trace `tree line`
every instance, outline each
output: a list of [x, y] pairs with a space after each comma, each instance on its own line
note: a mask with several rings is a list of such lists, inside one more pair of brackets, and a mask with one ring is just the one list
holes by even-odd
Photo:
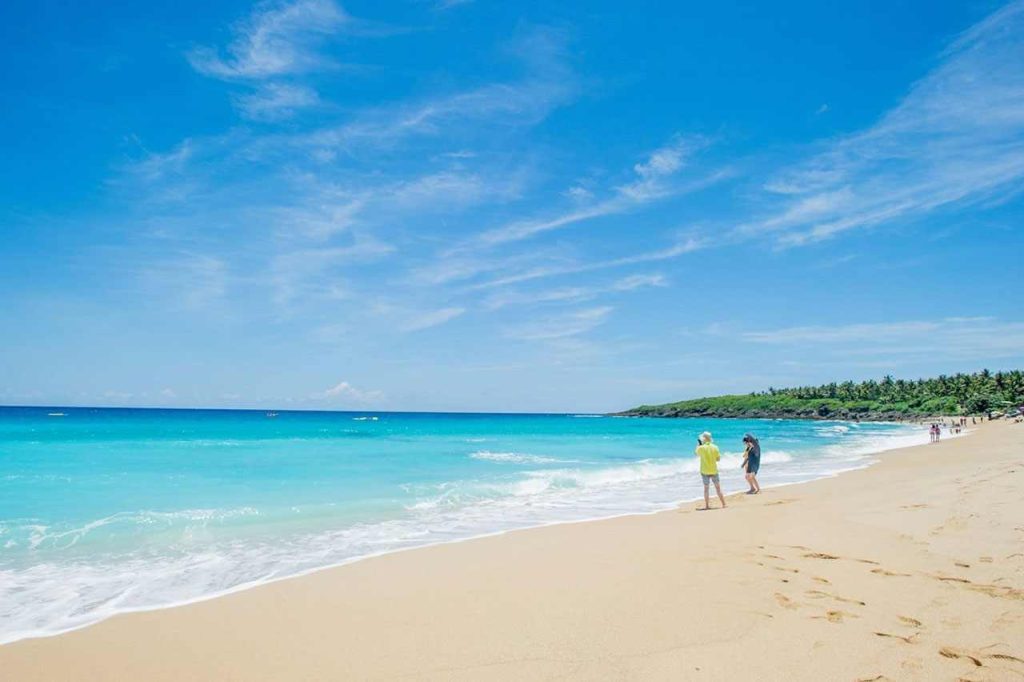
[[775, 396], [811, 400], [825, 399], [849, 402], [868, 402], [880, 407], [887, 406], [913, 408], [935, 406], [937, 412], [954, 408], [958, 411], [973, 414], [1014, 407], [1024, 404], [1024, 372], [1017, 370], [992, 372], [986, 369], [970, 374], [941, 375], [935, 378], [911, 380], [896, 379], [889, 375], [879, 381], [871, 380], [856, 383], [852, 381], [782, 389], [770, 388], [766, 391], [752, 393], [751, 396]]

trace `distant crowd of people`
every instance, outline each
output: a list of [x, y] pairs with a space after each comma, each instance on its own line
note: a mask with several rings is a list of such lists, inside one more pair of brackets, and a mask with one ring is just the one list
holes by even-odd
[[[944, 420], [932, 423], [929, 430], [930, 436], [930, 442], [934, 443], [941, 441], [942, 429], [945, 425], [950, 435], [959, 435], [967, 425], [967, 417], [962, 416], [951, 419], [948, 426]], [[977, 418], [971, 417], [971, 424], [977, 424]]]

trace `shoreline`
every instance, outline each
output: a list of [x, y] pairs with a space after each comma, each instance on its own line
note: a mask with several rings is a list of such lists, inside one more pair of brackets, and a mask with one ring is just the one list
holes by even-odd
[[[203, 603], [295, 579], [299, 579], [327, 571], [343, 568], [361, 562], [391, 555], [497, 537], [520, 532], [560, 526], [593, 523], [631, 517], [645, 517], [670, 512], [680, 507], [704, 499], [699, 496], [676, 499], [657, 509], [625, 512], [574, 519], [560, 519], [528, 525], [503, 529], [405, 547], [394, 548], [357, 556], [290, 574], [246, 582], [220, 591], [166, 604], [121, 609], [92, 621], [55, 631], [37, 631], [0, 638], [0, 648], [25, 641], [58, 637], [93, 627], [114, 618], [126, 615], [164, 611]], [[878, 464], [878, 455], [909, 448], [919, 447], [925, 443], [902, 444], [899, 439], [907, 435], [892, 437], [893, 445], [876, 450], [860, 453], [861, 460], [855, 465], [815, 475], [808, 479], [763, 485], [764, 491], [808, 484], [837, 477], [847, 473], [867, 469]], [[885, 421], [860, 422], [860, 424], [875, 424], [911, 426], [905, 423]], [[848, 420], [823, 419], [813, 421], [830, 421], [840, 424], [853, 423]], [[961, 438], [971, 434], [969, 430], [955, 436], [951, 434], [946, 439]], [[729, 498], [741, 493], [725, 493]], [[776, 418], [764, 418], [765, 421], [776, 421]]]
[[0, 647], [0, 665], [16, 679], [278, 679], [282, 678], [445, 679], [572, 678], [678, 679], [735, 678], [749, 670], [735, 647], [756, 658], [764, 679], [930, 679], [971, 675], [971, 679], [999, 679], [1010, 671], [1024, 673], [1024, 654], [1011, 643], [1024, 640], [1024, 614], [1016, 606], [1024, 596], [1024, 555], [1019, 554], [1021, 497], [1024, 475], [1015, 446], [1024, 427], [986, 422], [966, 437], [890, 451], [869, 467], [805, 483], [773, 487], [760, 496], [729, 495], [730, 510], [716, 514], [695, 514], [686, 502], [674, 510], [539, 527], [392, 553], [186, 606], [119, 615], [92, 626], [52, 637], [24, 640]]

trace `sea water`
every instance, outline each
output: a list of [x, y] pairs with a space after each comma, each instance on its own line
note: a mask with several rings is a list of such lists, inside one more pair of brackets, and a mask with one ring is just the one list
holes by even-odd
[[725, 492], [743, 490], [741, 435], [752, 431], [763, 445], [760, 481], [765, 487], [820, 478], [869, 464], [874, 452], [928, 441], [923, 428], [892, 424], [761, 420], [620, 418], [595, 415], [560, 415], [291, 412], [0, 407], [0, 643], [75, 629], [117, 613], [181, 604], [383, 553], [534, 526], [664, 510], [703, 494], [693, 450], [699, 433], [710, 429], [722, 451], [722, 482]]

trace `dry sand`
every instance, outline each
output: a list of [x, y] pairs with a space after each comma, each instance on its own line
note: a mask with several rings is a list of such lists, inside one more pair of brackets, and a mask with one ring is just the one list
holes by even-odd
[[887, 453], [871, 468], [808, 484], [767, 490], [760, 496], [732, 495], [729, 509], [697, 513], [692, 503], [672, 512], [537, 529], [389, 555], [201, 603], [160, 611], [123, 615], [77, 632], [0, 647], [0, 679], [13, 680], [612, 679], [677, 680], [1005, 680], [1024, 679], [1024, 463], [1020, 446], [1024, 425], [993, 423], [965, 438]]

